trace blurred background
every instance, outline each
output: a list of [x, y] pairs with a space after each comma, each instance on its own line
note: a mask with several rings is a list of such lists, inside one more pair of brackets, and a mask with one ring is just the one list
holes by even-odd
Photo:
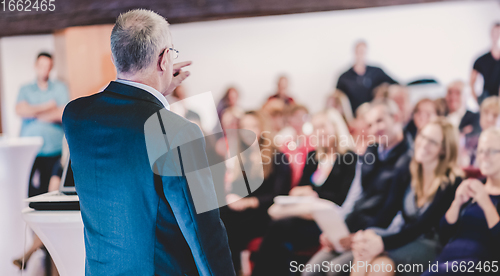
[[[338, 77], [352, 65], [355, 42], [362, 39], [368, 43], [367, 63], [383, 68], [386, 73], [402, 84], [423, 78], [434, 78], [440, 83], [447, 84], [457, 79], [468, 80], [474, 60], [489, 49], [491, 24], [500, 18], [500, 6], [498, 1], [456, 1], [370, 0], [290, 1], [286, 0], [260, 1], [211, 0], [187, 1], [127, 1], [86, 1], [56, 2], [55, 12], [23, 13], [1, 12], [0, 49], [1, 130], [4, 135], [17, 136], [22, 121], [14, 112], [17, 93], [21, 85], [35, 78], [33, 67], [36, 56], [41, 50], [54, 53], [53, 76], [67, 84], [72, 98], [96, 93], [115, 77], [109, 43], [112, 24], [119, 13], [135, 7], [148, 7], [158, 12], [169, 20], [175, 48], [180, 52], [178, 61], [192, 60], [193, 64], [189, 69], [193, 74], [185, 82], [187, 96], [212, 91], [215, 102], [221, 98], [228, 86], [235, 85], [240, 91], [240, 103], [244, 109], [258, 108], [274, 91], [278, 76], [285, 74], [289, 79], [290, 94], [314, 112], [323, 108], [316, 100], [325, 98], [335, 87]], [[217, 118], [204, 116], [204, 104], [190, 107], [202, 116], [204, 128], [210, 129]]]

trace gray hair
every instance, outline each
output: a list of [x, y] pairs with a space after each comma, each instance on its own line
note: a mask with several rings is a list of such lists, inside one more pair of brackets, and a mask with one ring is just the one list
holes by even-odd
[[370, 109], [374, 109], [375, 107], [382, 106], [387, 111], [390, 116], [394, 116], [399, 114], [400, 112], [398, 105], [391, 99], [385, 98], [380, 98], [378, 99], [374, 99], [370, 104]]
[[113, 28], [111, 35], [111, 49], [117, 71], [124, 73], [135, 73], [144, 69], [156, 61], [162, 50], [171, 45], [171, 37], [169, 29], [169, 25], [165, 18], [154, 12], [149, 10], [139, 9], [135, 9], [119, 15]]

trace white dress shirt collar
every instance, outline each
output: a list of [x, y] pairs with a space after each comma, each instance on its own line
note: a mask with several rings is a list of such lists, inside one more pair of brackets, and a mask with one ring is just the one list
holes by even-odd
[[148, 92], [157, 98], [163, 105], [167, 110], [170, 110], [170, 106], [166, 98], [158, 91], [152, 87], [149, 86], [144, 84], [133, 81], [120, 79], [115, 79], [116, 82], [128, 85], [133, 86], [146, 91]]

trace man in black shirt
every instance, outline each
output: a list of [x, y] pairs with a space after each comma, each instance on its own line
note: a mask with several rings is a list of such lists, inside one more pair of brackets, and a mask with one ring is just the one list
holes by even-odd
[[[500, 83], [500, 22], [497, 22], [493, 27], [491, 31], [492, 46], [490, 52], [487, 53], [480, 57], [475, 61], [471, 75], [471, 80], [470, 80], [472, 95], [477, 98], [479, 104], [487, 97], [495, 95], [499, 95]], [[484, 80], [484, 84], [482, 93], [478, 99], [475, 91], [474, 86], [477, 79], [478, 73], [482, 75]]]
[[346, 94], [350, 101], [353, 113], [355, 114], [356, 109], [362, 104], [373, 100], [373, 89], [383, 83], [393, 84], [397, 82], [390, 77], [380, 68], [366, 65], [366, 56], [367, 44], [363, 41], [356, 43], [355, 50], [355, 64], [347, 71], [342, 74], [338, 79], [337, 88]]

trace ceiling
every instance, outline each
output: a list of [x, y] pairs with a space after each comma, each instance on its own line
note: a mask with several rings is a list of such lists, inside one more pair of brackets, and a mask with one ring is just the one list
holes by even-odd
[[[55, 7], [54, 11], [44, 11], [31, 9], [31, 11], [9, 11], [9, 2], [18, 0], [6, 0], [6, 11], [1, 11], [3, 8], [0, 3], [0, 37], [5, 36], [48, 33], [71, 26], [78, 26], [113, 23], [120, 13], [136, 8], [145, 8], [153, 10], [164, 16], [171, 24], [231, 18], [247, 17], [286, 14], [350, 9], [399, 5], [422, 3], [453, 1], [451, 0], [139, 0], [51, 0]], [[41, 0], [31, 0], [32, 4], [38, 1], [41, 7]]]

